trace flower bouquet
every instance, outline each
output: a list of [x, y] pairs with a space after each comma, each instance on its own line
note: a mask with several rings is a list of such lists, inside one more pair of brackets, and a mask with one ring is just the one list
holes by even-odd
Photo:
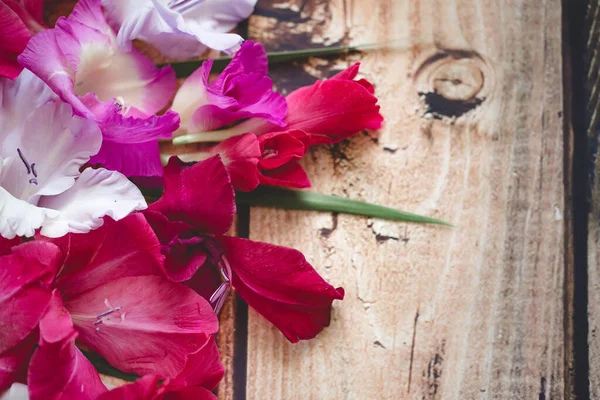
[[[227, 235], [232, 225], [237, 203], [352, 213], [415, 222], [444, 223], [437, 220], [343, 198], [284, 188], [310, 188], [310, 181], [300, 161], [312, 146], [336, 143], [362, 131], [380, 129], [383, 120], [372, 83], [358, 77], [359, 63], [329, 78], [284, 95], [276, 92], [268, 75], [269, 57], [262, 45], [228, 32], [253, 12], [254, 0], [80, 0], [68, 17], [61, 16], [52, 27], [42, 18], [43, 0], [0, 0], [1, 29], [0, 86], [0, 389], [1, 399], [210, 399], [224, 372], [214, 338], [218, 331], [218, 315], [231, 289], [293, 342], [313, 338], [330, 323], [332, 302], [344, 299], [344, 289], [327, 283], [297, 250]], [[231, 54], [224, 69], [210, 59], [179, 65], [175, 60], [197, 59], [209, 48]], [[171, 65], [158, 66], [132, 43], [139, 39], [169, 58]], [[106, 375], [125, 379], [120, 386], [102, 383]], [[176, 69], [185, 77], [177, 82]]]

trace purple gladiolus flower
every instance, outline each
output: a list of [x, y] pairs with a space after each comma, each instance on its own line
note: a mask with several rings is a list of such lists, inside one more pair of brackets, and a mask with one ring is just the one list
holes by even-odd
[[236, 50], [242, 42], [242, 38], [238, 34], [227, 33], [235, 27], [238, 22], [247, 18], [253, 10], [257, 0], [103, 0], [103, 4], [110, 22], [118, 28], [118, 44], [125, 50], [131, 50], [131, 40], [140, 39], [149, 42], [167, 56], [178, 59], [190, 58], [201, 55], [207, 48], [223, 51], [232, 52]]
[[268, 76], [268, 65], [266, 53], [262, 45], [251, 41], [246, 41], [223, 72], [212, 83], [208, 80], [213, 60], [207, 61], [185, 81], [177, 93], [171, 109], [179, 113], [181, 120], [181, 128], [178, 133], [194, 133], [214, 130], [246, 118], [258, 118], [279, 126], [285, 126], [284, 118], [287, 112], [287, 104], [284, 96], [273, 91], [273, 85], [271, 80]]
[[99, 163], [110, 169], [119, 171], [128, 176], [160, 176], [162, 172], [157, 139], [170, 137], [179, 125], [179, 116], [172, 111], [160, 116], [154, 115], [166, 105], [174, 92], [176, 83], [174, 73], [170, 67], [159, 69], [148, 59], [135, 50], [123, 52], [118, 47], [115, 34], [103, 16], [100, 0], [80, 0], [68, 18], [61, 17], [54, 28], [42, 32], [33, 37], [19, 58], [20, 63], [32, 71], [52, 88], [64, 102], [70, 104], [76, 114], [93, 121], [101, 128], [103, 136], [102, 146], [99, 152], [91, 159], [91, 163]]

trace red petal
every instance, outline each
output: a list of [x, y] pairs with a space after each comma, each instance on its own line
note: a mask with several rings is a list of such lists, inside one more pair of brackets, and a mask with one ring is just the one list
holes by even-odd
[[21, 7], [12, 0], [9, 2], [0, 1], [0, 75], [5, 76], [11, 79], [15, 79], [22, 69], [16, 58], [25, 48], [32, 35], [18, 14], [10, 7]]
[[274, 169], [282, 166], [291, 160], [295, 159], [297, 160], [302, 158], [308, 150], [308, 145], [310, 141], [310, 136], [302, 130], [291, 130], [289, 131], [268, 133], [260, 136], [259, 140], [261, 147], [262, 158], [259, 163], [260, 169]]
[[132, 372], [140, 375], [151, 374], [158, 374], [166, 378], [177, 376], [183, 369], [188, 355], [199, 350], [218, 328], [217, 317], [207, 301], [184, 285], [171, 282], [163, 278], [155, 276], [129, 277], [117, 279], [84, 293], [77, 297], [65, 302], [83, 342], [107, 359], [111, 365], [126, 372]]
[[64, 306], [62, 299], [57, 290], [52, 291], [52, 297], [45, 313], [39, 324], [40, 332], [40, 343], [55, 343], [66, 340], [73, 333], [73, 324], [69, 313]]
[[342, 300], [344, 296], [343, 288], [334, 288], [322, 279], [300, 252], [292, 249], [265, 243], [254, 242], [246, 239], [222, 236], [218, 239], [224, 247], [233, 273], [233, 286], [244, 300], [277, 327], [292, 342], [315, 337], [320, 331], [330, 323], [331, 305], [334, 299]]
[[[350, 80], [354, 80], [358, 73], [360, 65], [358, 62], [353, 65], [345, 70], [335, 75], [331, 79]], [[374, 94], [375, 90], [373, 85], [365, 79], [361, 79], [356, 82], [367, 89], [369, 93]]]
[[55, 343], [44, 343], [36, 349], [30, 363], [27, 381], [31, 400], [65, 399], [94, 400], [107, 390], [102, 383], [98, 374], [92, 365], [75, 345], [76, 332], [72, 331], [65, 339]]
[[288, 105], [287, 129], [302, 129], [312, 136], [311, 145], [326, 143], [335, 143], [364, 129], [380, 129], [383, 119], [379, 111], [378, 100], [371, 92], [372, 86], [365, 81], [356, 82], [351, 80], [344, 79], [352, 76], [352, 71], [346, 71], [331, 79], [317, 82], [311, 86], [301, 88], [289, 94], [286, 98]]
[[109, 218], [105, 218], [104, 226], [85, 234], [69, 234], [59, 239], [47, 239], [58, 245], [66, 257], [63, 268], [56, 282], [62, 296], [66, 301], [70, 298], [110, 281], [123, 277], [131, 276], [164, 275], [164, 269], [163, 265], [164, 257], [160, 252], [160, 243], [142, 214], [133, 214], [117, 222]]
[[164, 400], [219, 400], [216, 396], [208, 390], [201, 387], [190, 387], [172, 392], [165, 393]]
[[212, 154], [220, 154], [228, 172], [231, 178], [232, 183], [236, 190], [245, 191], [250, 191], [256, 188], [259, 183], [257, 165], [261, 156], [261, 149], [256, 135], [247, 132], [246, 134], [240, 135], [224, 140], [212, 149]]
[[146, 210], [144, 214], [159, 239], [162, 246], [161, 251], [165, 258], [165, 271], [168, 278], [175, 282], [182, 282], [191, 278], [204, 263], [207, 256], [204, 248], [201, 244], [204, 238], [196, 236], [196, 232], [186, 223], [178, 221], [169, 221], [166, 216], [158, 212]]
[[165, 170], [164, 191], [163, 196], [148, 208], [152, 211], [161, 212], [171, 220], [182, 221], [186, 222], [200, 230], [212, 233], [223, 233], [227, 231], [232, 223], [235, 210], [234, 193], [228, 173], [219, 156], [218, 155], [190, 166], [182, 162], [176, 157], [171, 157]]
[[61, 255], [57, 247], [49, 243], [35, 241], [22, 244], [12, 249], [12, 254], [0, 257], [0, 327], [0, 354], [15, 346], [32, 332], [43, 315], [50, 300], [50, 290], [48, 286], [60, 265]]
[[260, 181], [263, 184], [296, 188], [309, 188], [311, 185], [308, 176], [300, 164], [295, 160], [291, 160], [286, 164], [278, 168], [267, 170], [261, 170]]

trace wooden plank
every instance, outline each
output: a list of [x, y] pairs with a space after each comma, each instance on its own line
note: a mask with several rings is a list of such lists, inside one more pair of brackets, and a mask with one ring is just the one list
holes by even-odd
[[[358, 217], [252, 208], [249, 237], [299, 248], [330, 282], [346, 287], [346, 300], [335, 304], [332, 323], [317, 339], [293, 345], [251, 309], [249, 317], [247, 399], [435, 399], [555, 399], [571, 397], [567, 379], [570, 356], [565, 350], [565, 271], [571, 253], [565, 252], [565, 195], [561, 37], [561, 1], [421, 0], [292, 0], [260, 1], [250, 21], [250, 38], [263, 41], [269, 49], [317, 47], [325, 44], [364, 43], [412, 37], [417, 46], [362, 55], [362, 75], [375, 83], [387, 123], [378, 139], [366, 133], [338, 145], [312, 150], [304, 162], [316, 191], [366, 200], [442, 218], [459, 226], [455, 229], [373, 221]], [[304, 65], [278, 68], [272, 72], [280, 89], [287, 91], [348, 66], [354, 59], [331, 61], [312, 59]]]
[[600, 35], [600, 1], [596, 0], [586, 1], [588, 5], [584, 35], [586, 45], [584, 59], [586, 86], [584, 91], [585, 125], [590, 153], [589, 165], [590, 191], [590, 198], [588, 218], [588, 297], [587, 310], [588, 314], [589, 378], [590, 397], [594, 399], [600, 398], [600, 181], [598, 177], [600, 173], [600, 161], [598, 157], [598, 147], [600, 140], [600, 53], [598, 49], [598, 42]]

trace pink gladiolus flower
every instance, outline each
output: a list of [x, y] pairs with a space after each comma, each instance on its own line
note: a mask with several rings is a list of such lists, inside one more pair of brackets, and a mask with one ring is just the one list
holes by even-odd
[[103, 0], [109, 20], [119, 28], [117, 40], [120, 46], [127, 51], [131, 49], [131, 41], [136, 38], [149, 42], [164, 54], [172, 58], [183, 59], [200, 56], [208, 47], [213, 49], [230, 52], [236, 50], [243, 39], [238, 35], [229, 33], [241, 20], [248, 18], [255, 6], [257, 0]]
[[[344, 292], [342, 288], [337, 289], [325, 282], [297, 250], [223, 235], [231, 225], [235, 209], [234, 194], [227, 171], [218, 155], [191, 166], [186, 165], [173, 156], [165, 169], [165, 189], [162, 197], [144, 212], [162, 244], [162, 252], [166, 257], [165, 266], [167, 275], [174, 281], [185, 282], [198, 292], [208, 296], [218, 310], [231, 283], [245, 301], [275, 325], [291, 342], [314, 337], [330, 322], [331, 305], [334, 299], [343, 300]], [[215, 282], [211, 286], [211, 278], [219, 269], [224, 277], [224, 283]]]
[[170, 111], [162, 116], [154, 115], [167, 104], [175, 89], [175, 77], [171, 67], [157, 69], [152, 62], [135, 50], [125, 53], [118, 49], [115, 34], [104, 19], [99, 0], [80, 0], [68, 18], [60, 17], [55, 28], [41, 32], [31, 39], [23, 53], [19, 57], [19, 62], [46, 82], [58, 95], [61, 99], [71, 105], [76, 114], [96, 122], [102, 130], [103, 140], [101, 149], [90, 162], [103, 164], [106, 168], [119, 171], [128, 176], [159, 176], [162, 172], [157, 139], [170, 137], [179, 125], [179, 115]]
[[23, 68], [17, 61], [17, 57], [25, 48], [30, 38], [36, 33], [47, 28], [42, 19], [43, 4], [45, 0], [0, 0], [0, 77], [7, 77], [14, 80], [19, 74]]
[[[40, 340], [29, 364], [27, 381], [31, 400], [53, 398], [59, 394], [71, 398], [92, 399], [106, 391], [95, 370], [74, 344], [75, 339], [97, 352], [118, 369], [142, 375], [155, 374], [165, 379], [181, 377], [188, 368], [188, 364], [201, 349], [205, 348], [217, 330], [217, 319], [209, 303], [189, 288], [165, 279], [160, 244], [142, 214], [134, 214], [118, 222], [108, 220], [101, 228], [84, 235], [71, 234], [51, 241], [33, 241], [13, 247], [11, 254], [0, 257], [1, 297], [0, 325], [12, 327], [0, 331], [0, 365], [39, 324]], [[0, 381], [6, 386], [10, 379], [0, 375]]]
[[209, 83], [208, 80], [213, 60], [205, 61], [183, 84], [175, 96], [171, 110], [179, 113], [182, 122], [180, 132], [185, 133], [201, 132], [214, 130], [246, 118], [259, 118], [278, 126], [283, 126], [287, 108], [284, 96], [273, 91], [271, 79], [267, 77], [268, 65], [266, 53], [262, 44], [250, 41], [246, 41], [223, 72], [213, 81]]

